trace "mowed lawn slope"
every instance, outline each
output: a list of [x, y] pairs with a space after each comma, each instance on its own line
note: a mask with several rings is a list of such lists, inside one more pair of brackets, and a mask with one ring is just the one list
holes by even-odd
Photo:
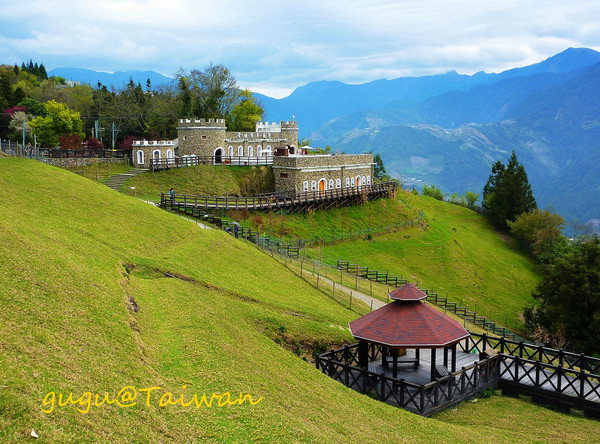
[[371, 241], [360, 239], [314, 249], [309, 253], [314, 257], [321, 255], [324, 261], [335, 264], [338, 259], [344, 259], [377, 270], [418, 282], [420, 287], [434, 290], [444, 297], [447, 293], [450, 300], [459, 303], [502, 324], [507, 323], [510, 328], [521, 325], [521, 316], [524, 308], [535, 301], [530, 295], [540, 279], [535, 265], [529, 258], [497, 232], [482, 215], [463, 207], [404, 192], [397, 197], [413, 208], [419, 208], [423, 213], [426, 226], [414, 227], [376, 236]]
[[[0, 441], [24, 441], [34, 428], [42, 442], [86, 441], [135, 442], [178, 441], [302, 441], [508, 442], [552, 439], [552, 430], [506, 429], [496, 434], [493, 421], [462, 425], [422, 418], [362, 396], [333, 381], [272, 339], [302, 346], [350, 340], [346, 322], [359, 316], [335, 303], [253, 247], [216, 230], [202, 230], [190, 222], [65, 171], [24, 159], [0, 159], [0, 406]], [[86, 392], [115, 394], [126, 386], [141, 388], [163, 387], [176, 397], [228, 392], [251, 394], [259, 404], [211, 408], [175, 405], [160, 407], [156, 396], [146, 407], [144, 395], [138, 394], [137, 405], [129, 408], [105, 404], [80, 414], [73, 405], [56, 406], [51, 414], [42, 413], [44, 395], [52, 391], [78, 397]], [[598, 423], [562, 415], [532, 406], [524, 409], [524, 417], [562, 418], [565, 436], [581, 440], [584, 431], [598, 437]], [[130, 301], [134, 300], [140, 311], [132, 311]]]

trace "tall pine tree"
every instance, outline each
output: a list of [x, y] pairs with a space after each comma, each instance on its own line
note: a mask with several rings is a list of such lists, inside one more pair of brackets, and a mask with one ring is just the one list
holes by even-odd
[[514, 221], [518, 215], [531, 210], [537, 208], [536, 202], [531, 189], [524, 167], [519, 163], [515, 152], [513, 151], [507, 166], [498, 161], [492, 166], [491, 173], [485, 186], [483, 192], [483, 205], [487, 212], [488, 216], [495, 224], [504, 229], [508, 229], [508, 221]]

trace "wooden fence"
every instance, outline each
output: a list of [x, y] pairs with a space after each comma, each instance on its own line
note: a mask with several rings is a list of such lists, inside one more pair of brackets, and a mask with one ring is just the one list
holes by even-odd
[[186, 156], [184, 157], [178, 157], [159, 159], [150, 159], [149, 166], [152, 171], [201, 165], [219, 165], [242, 166], [265, 166], [273, 164], [273, 156]]
[[[401, 407], [424, 416], [429, 416], [453, 405], [498, 383], [499, 377], [499, 360], [498, 356], [480, 361], [435, 381], [422, 385], [372, 372], [365, 368], [358, 367], [358, 343], [331, 351], [318, 356], [315, 364], [317, 369], [348, 387], [387, 403]], [[369, 361], [376, 359], [381, 355], [381, 348], [374, 344], [369, 344]]]
[[[427, 289], [422, 289], [427, 295], [427, 301], [452, 312], [464, 319], [487, 330], [499, 335], [509, 337], [513, 339], [522, 339], [520, 336], [506, 328], [498, 325], [494, 322], [481, 315], [478, 315], [475, 311], [471, 311], [467, 308], [459, 305], [455, 302], [450, 302], [447, 297], [443, 297]], [[398, 277], [372, 270], [367, 267], [360, 267], [359, 264], [353, 264], [348, 261], [342, 260], [337, 260], [337, 268], [366, 279], [396, 287], [405, 284], [407, 280]]]
[[324, 209], [356, 204], [382, 197], [389, 197], [396, 189], [396, 184], [392, 182], [381, 183], [361, 186], [299, 193], [283, 193], [253, 197], [247, 197], [229, 196], [223, 197], [177, 194], [171, 198], [165, 193], [161, 193], [161, 208], [187, 212], [193, 214], [211, 210], [271, 210], [286, 209], [292, 212], [300, 212], [312, 209]]

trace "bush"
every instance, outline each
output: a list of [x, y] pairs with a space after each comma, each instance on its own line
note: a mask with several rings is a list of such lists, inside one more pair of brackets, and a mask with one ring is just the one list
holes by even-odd
[[429, 185], [425, 185], [423, 188], [423, 195], [435, 198], [436, 199], [442, 201], [444, 200], [444, 194], [441, 189], [433, 185], [427, 186]]

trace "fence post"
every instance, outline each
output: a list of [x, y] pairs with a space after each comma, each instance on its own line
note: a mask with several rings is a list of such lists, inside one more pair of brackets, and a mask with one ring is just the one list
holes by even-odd
[[582, 369], [580, 375], [579, 374], [580, 380], [580, 385], [579, 389], [580, 389], [579, 397], [583, 399], [585, 398], [585, 391], [584, 393], [585, 386], [586, 374], [585, 370]]

